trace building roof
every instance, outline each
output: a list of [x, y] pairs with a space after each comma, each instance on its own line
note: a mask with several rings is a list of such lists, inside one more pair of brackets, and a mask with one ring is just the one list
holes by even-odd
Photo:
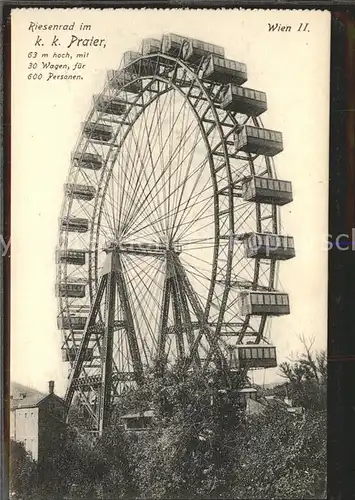
[[150, 418], [154, 417], [154, 411], [152, 410], [148, 410], [138, 413], [133, 413], [124, 415], [120, 418], [125, 419], [132, 419], [146, 417]]
[[15, 382], [11, 382], [10, 393], [10, 409], [13, 410], [23, 408], [31, 408], [36, 407], [44, 400], [48, 397], [51, 396], [64, 403], [64, 401], [55, 394], [45, 394], [41, 392], [34, 388], [28, 387], [21, 384]]
[[252, 387], [247, 387], [243, 388], [237, 391], [240, 393], [256, 393], [257, 391], [258, 390]]
[[285, 410], [290, 406], [283, 401], [285, 400], [282, 400], [273, 395], [271, 396], [265, 396], [265, 401], [266, 399], [267, 404], [273, 407], [278, 407]]
[[10, 405], [11, 409], [14, 409], [31, 406], [36, 406], [40, 400], [42, 400], [46, 395], [34, 388], [29, 387], [15, 382], [11, 382], [10, 393]]
[[302, 407], [291, 407], [287, 408], [287, 411], [292, 414], [301, 415], [304, 413], [304, 408]]

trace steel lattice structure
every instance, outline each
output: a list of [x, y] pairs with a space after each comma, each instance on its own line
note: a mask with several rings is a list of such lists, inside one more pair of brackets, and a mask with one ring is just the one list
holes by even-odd
[[[63, 359], [70, 363], [70, 376], [66, 398], [69, 407], [76, 393], [88, 412], [93, 430], [102, 432], [115, 399], [125, 385], [142, 382], [150, 366], [158, 367], [156, 374], [177, 363], [186, 371], [193, 367], [229, 369], [239, 347], [248, 344], [267, 347], [266, 326], [268, 316], [289, 313], [288, 296], [275, 291], [278, 260], [294, 256], [293, 238], [280, 235], [279, 206], [293, 200], [290, 182], [276, 180], [272, 157], [283, 149], [281, 133], [264, 129], [259, 115], [266, 110], [266, 94], [242, 86], [247, 79], [246, 65], [225, 58], [223, 48], [177, 35], [164, 35], [162, 40], [144, 39], [141, 52], [126, 52], [119, 69], [108, 73], [107, 83], [100, 95], [95, 96], [73, 155], [60, 220], [60, 233], [57, 254], [57, 293], [59, 304], [58, 327], [63, 331]], [[274, 366], [275, 356], [264, 350], [255, 359], [268, 358], [251, 366]], [[237, 365], [242, 364], [242, 356], [237, 354]], [[246, 357], [254, 358], [254, 351], [247, 352]]]

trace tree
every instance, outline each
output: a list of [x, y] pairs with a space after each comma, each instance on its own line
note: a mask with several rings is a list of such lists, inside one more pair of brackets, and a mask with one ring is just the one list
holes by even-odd
[[307, 410], [326, 410], [327, 380], [327, 356], [324, 350], [317, 352], [312, 352], [312, 343], [307, 343], [304, 338], [301, 338], [305, 350], [298, 359], [287, 362], [281, 363], [279, 367], [282, 376], [287, 379], [289, 395], [293, 400], [295, 405], [304, 407]]
[[264, 414], [256, 416], [248, 420], [240, 436], [239, 448], [242, 453], [233, 489], [234, 498], [241, 498], [256, 499], [262, 498], [317, 499], [326, 497], [326, 412], [308, 413], [305, 420], [280, 411], [273, 407], [266, 410]]
[[33, 460], [31, 456], [25, 449], [24, 444], [10, 440], [10, 489], [15, 495], [16, 499], [26, 498], [36, 489], [38, 480], [36, 463]]
[[[68, 426], [62, 448], [57, 450], [40, 465], [40, 482], [42, 489], [44, 498], [58, 499], [63, 499], [70, 493], [70, 498], [95, 498], [94, 493], [97, 484], [101, 479], [100, 473], [102, 466], [96, 450], [93, 446], [91, 442], [82, 435], [74, 428]], [[90, 497], [87, 496], [87, 492], [90, 492]]]
[[157, 378], [153, 378], [144, 385], [125, 394], [116, 409], [112, 424], [117, 427], [120, 416], [126, 412], [141, 412], [149, 408], [154, 410], [154, 419], [151, 429], [140, 434], [131, 435], [130, 442], [126, 449], [129, 450], [128, 462], [132, 464], [131, 474], [135, 477], [135, 488], [140, 491], [140, 498], [227, 498], [229, 478], [237, 460], [234, 443], [241, 417], [240, 402], [236, 395], [242, 381], [237, 379], [233, 381], [233, 386], [225, 389], [220, 377], [195, 372], [184, 377], [172, 370]]
[[306, 411], [304, 416], [297, 417], [275, 407], [266, 407], [264, 413], [247, 420], [241, 433], [239, 447], [242, 452], [239, 468], [233, 489], [235, 498], [290, 498], [317, 499], [326, 497], [326, 400], [327, 360], [325, 351], [316, 352], [312, 351], [312, 344], [308, 344], [302, 339], [306, 351], [295, 359], [280, 365], [280, 369], [287, 382], [272, 391], [283, 398], [287, 387], [288, 394], [293, 400], [294, 405], [304, 407]]
[[[158, 376], [152, 372], [147, 374], [145, 384], [124, 391], [114, 408], [109, 425], [102, 436], [94, 444], [85, 438], [80, 429], [69, 426], [63, 447], [44, 464], [39, 483], [31, 461], [22, 448], [18, 460], [17, 491], [27, 492], [25, 500], [75, 500], [152, 498], [167, 499], [189, 498], [193, 499], [324, 498], [326, 486], [326, 413], [325, 408], [326, 354], [307, 351], [298, 359], [282, 365], [291, 397], [306, 409], [305, 415], [298, 417], [276, 407], [266, 407], [263, 414], [252, 416], [246, 414], [239, 398], [239, 391], [246, 383], [245, 374], [230, 373], [225, 378], [222, 373], [196, 371], [183, 375], [177, 370], [168, 370]], [[141, 413], [148, 409], [153, 411], [152, 425], [142, 432], [125, 432], [122, 425], [122, 416], [128, 413]]]

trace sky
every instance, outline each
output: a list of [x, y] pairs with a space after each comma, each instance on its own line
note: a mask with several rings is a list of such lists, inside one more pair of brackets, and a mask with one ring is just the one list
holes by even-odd
[[[66, 367], [61, 360], [61, 335], [56, 326], [57, 304], [54, 289], [56, 275], [55, 252], [58, 236], [58, 222], [63, 196], [63, 188], [70, 165], [70, 155], [75, 146], [81, 126], [90, 108], [93, 95], [99, 93], [104, 84], [107, 70], [117, 68], [125, 51], [138, 49], [143, 38], [161, 38], [163, 33], [176, 33], [224, 46], [227, 58], [246, 63], [248, 68], [248, 87], [266, 91], [268, 99], [268, 110], [263, 116], [264, 126], [283, 132], [284, 151], [275, 158], [278, 177], [293, 181], [294, 202], [282, 208], [282, 224], [284, 232], [295, 237], [296, 258], [281, 264], [280, 281], [290, 296], [291, 315], [272, 320], [271, 339], [278, 347], [278, 360], [282, 361], [302, 350], [300, 335], [314, 340], [314, 348], [325, 348], [327, 332], [327, 289], [328, 147], [330, 18], [327, 12], [307, 11], [218, 10], [214, 11], [135, 10], [55, 9], [20, 9], [12, 13], [12, 207], [11, 272], [12, 279], [11, 302], [11, 376], [13, 380], [46, 391], [48, 380], [55, 379], [58, 395], [64, 395], [66, 385]], [[37, 56], [38, 68], [30, 67], [35, 60], [30, 53], [49, 53], [48, 62], [66, 63], [52, 57], [53, 52], [66, 53], [72, 35], [81, 38], [80, 23], [91, 24], [90, 34], [84, 33], [84, 37], [104, 39], [100, 46], [69, 48], [74, 51], [87, 51], [86, 66], [82, 71], [83, 79], [74, 81], [55, 80], [45, 81], [46, 70], [41, 80], [28, 78], [28, 74], [40, 73], [41, 61]], [[30, 22], [41, 24], [75, 24], [73, 32], [31, 31]], [[270, 370], [265, 374], [255, 374], [266, 383], [279, 378], [277, 370]], [[291, 26], [291, 31], [269, 31], [268, 23]], [[54, 35], [58, 36], [64, 48], [50, 47]], [[299, 23], [309, 23], [308, 32], [297, 31]], [[37, 36], [42, 37], [43, 46], [36, 44]]]

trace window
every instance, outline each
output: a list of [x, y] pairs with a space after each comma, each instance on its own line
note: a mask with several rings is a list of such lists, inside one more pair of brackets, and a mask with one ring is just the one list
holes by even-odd
[[272, 305], [275, 305], [276, 303], [276, 296], [274, 295], [270, 295], [270, 301]]
[[245, 358], [247, 359], [251, 359], [252, 355], [251, 353], [251, 349], [250, 348], [246, 348], [245, 351]]
[[273, 346], [271, 349], [270, 347], [270, 358], [275, 359], [276, 359], [276, 350]]
[[262, 348], [258, 348], [257, 351], [258, 359], [263, 359], [263, 350]]
[[270, 305], [270, 296], [266, 294], [264, 296], [264, 301], [266, 305]]
[[261, 187], [261, 179], [257, 177], [255, 177], [255, 186], [257, 187]]
[[287, 244], [289, 248], [293, 248], [294, 246], [294, 244], [293, 237], [287, 237]]
[[263, 349], [264, 351], [264, 357], [265, 359], [269, 359], [270, 357], [270, 355], [269, 348], [265, 348]]
[[282, 297], [282, 304], [284, 305], [288, 305], [288, 296], [285, 294], [284, 294], [280, 297]]
[[257, 348], [251, 348], [252, 358], [253, 359], [257, 359], [258, 352], [256, 351], [258, 351]]
[[257, 303], [258, 305], [262, 305], [263, 303], [263, 296], [262, 294], [258, 294], [256, 295], [257, 299]]
[[282, 297], [279, 293], [277, 296], [276, 294], [276, 299], [277, 305], [281, 305], [283, 304]]
[[251, 127], [247, 127], [246, 131], [247, 135], [248, 135], [252, 137], [257, 137], [256, 132], [256, 130], [255, 129]]
[[268, 183], [267, 179], [261, 179], [261, 184], [263, 188], [268, 188]]
[[251, 299], [251, 303], [253, 304], [257, 304], [258, 303], [257, 300], [257, 296], [256, 294], [252, 294], [250, 295]]

